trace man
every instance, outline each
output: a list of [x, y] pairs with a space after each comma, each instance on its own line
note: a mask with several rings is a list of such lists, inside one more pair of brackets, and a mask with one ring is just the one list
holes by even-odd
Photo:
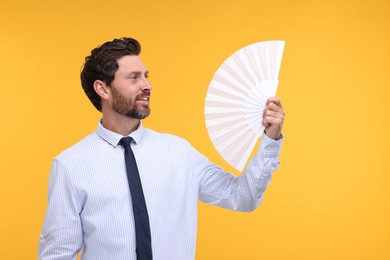
[[[198, 198], [203, 202], [238, 211], [252, 211], [259, 205], [273, 173], [279, 165], [278, 159], [282, 138], [281, 132], [284, 116], [284, 111], [278, 98], [269, 98], [264, 114], [265, 134], [262, 139], [258, 154], [252, 159], [244, 173], [239, 177], [225, 172], [194, 149], [187, 141], [175, 136], [158, 133], [143, 127], [141, 121], [150, 114], [149, 104], [152, 87], [148, 81], [148, 71], [138, 55], [142, 49], [136, 39], [124, 38], [108, 42], [93, 50], [86, 60], [81, 75], [81, 80], [84, 91], [97, 110], [101, 111], [103, 116], [96, 131], [56, 157], [53, 162], [50, 177], [48, 207], [40, 239], [39, 259], [75, 259], [78, 252], [82, 249], [81, 260], [119, 260], [130, 259], [181, 260], [194, 259], [196, 239]], [[132, 185], [136, 182], [131, 179], [134, 167], [138, 169], [137, 174], [142, 183], [136, 193]], [[144, 204], [141, 218], [137, 209], [139, 194]], [[129, 154], [134, 154], [136, 166], [130, 167]], [[128, 140], [128, 136], [132, 137], [126, 147], [121, 140]]]

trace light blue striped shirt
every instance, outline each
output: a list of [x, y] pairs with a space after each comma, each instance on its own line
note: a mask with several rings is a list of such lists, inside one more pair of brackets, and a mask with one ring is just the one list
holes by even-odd
[[[278, 161], [282, 140], [274, 141], [264, 135], [257, 155], [252, 159], [244, 173], [239, 177], [225, 172], [197, 151], [185, 140], [172, 135], [160, 133], [144, 128], [141, 123], [137, 130], [130, 134], [134, 141], [132, 145], [141, 178], [150, 220], [153, 255], [155, 260], [191, 260], [195, 258], [197, 224], [198, 198], [203, 202], [238, 211], [252, 211], [262, 202], [263, 194], [271, 179], [272, 174], [278, 167]], [[133, 215], [124, 159], [124, 148], [117, 144], [123, 136], [105, 129], [100, 122], [96, 131], [56, 157], [52, 165], [49, 183], [48, 207], [40, 238], [39, 253], [39, 260], [68, 259], [75, 259], [78, 252], [82, 249], [82, 260], [135, 260], [135, 235]]]

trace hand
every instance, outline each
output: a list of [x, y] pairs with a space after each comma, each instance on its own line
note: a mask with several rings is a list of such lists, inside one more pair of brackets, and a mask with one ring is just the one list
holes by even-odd
[[284, 119], [285, 115], [285, 113], [280, 100], [278, 97], [272, 97], [267, 100], [265, 110], [264, 108], [263, 117], [263, 123], [265, 126], [265, 134], [269, 137], [277, 141], [280, 137]]

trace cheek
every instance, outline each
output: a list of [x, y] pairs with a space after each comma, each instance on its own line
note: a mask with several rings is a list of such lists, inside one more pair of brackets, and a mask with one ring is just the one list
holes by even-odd
[[138, 91], [136, 87], [128, 84], [129, 85], [124, 86], [120, 89], [118, 89], [117, 93], [129, 99], [131, 99], [133, 98], [137, 95]]

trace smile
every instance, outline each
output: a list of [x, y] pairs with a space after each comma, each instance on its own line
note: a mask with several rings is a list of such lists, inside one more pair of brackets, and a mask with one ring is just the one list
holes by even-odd
[[149, 97], [146, 97], [142, 98], [138, 98], [135, 100], [144, 101], [149, 101]]

